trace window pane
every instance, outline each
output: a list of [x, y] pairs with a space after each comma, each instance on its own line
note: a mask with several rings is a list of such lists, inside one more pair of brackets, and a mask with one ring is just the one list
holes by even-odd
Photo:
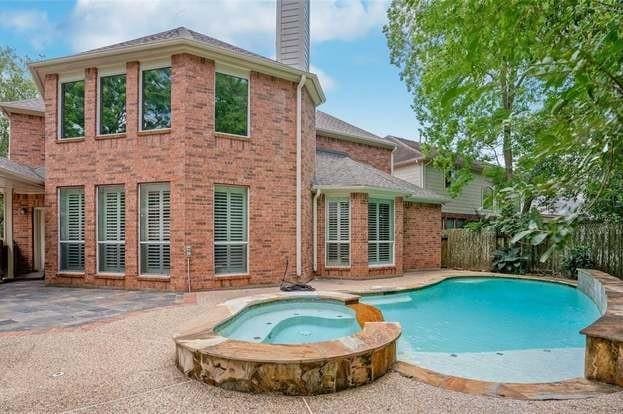
[[120, 75], [108, 76], [100, 78], [100, 134], [112, 134], [125, 132], [126, 128], [126, 76], [123, 74]]
[[245, 136], [248, 135], [248, 79], [233, 76], [220, 73], [216, 73], [215, 90], [215, 131], [220, 132]]
[[349, 239], [350, 236], [349, 231], [350, 224], [349, 211], [349, 200], [333, 200], [329, 199], [327, 202], [326, 247], [326, 263], [330, 266], [347, 266], [350, 264], [349, 255], [350, 246]]
[[142, 72], [142, 130], [158, 129], [171, 127], [171, 68], [157, 68], [159, 69], [146, 70]]
[[84, 271], [84, 192], [82, 188], [64, 188], [59, 190], [59, 212], [60, 216], [59, 221], [60, 229], [59, 236], [60, 250], [59, 267], [61, 271]]
[[216, 274], [247, 273], [247, 268], [247, 188], [233, 187], [216, 187], [214, 195], [214, 262]]
[[98, 188], [98, 229], [97, 233], [98, 237], [98, 271], [103, 272], [110, 272], [123, 273], [125, 261], [125, 195], [123, 187], [119, 186], [102, 186]]
[[393, 200], [380, 200], [370, 199], [368, 203], [368, 258], [369, 264], [377, 265], [378, 264], [389, 264], [393, 262], [393, 240], [394, 236], [393, 219], [394, 209]]
[[61, 84], [61, 138], [81, 137], [84, 136], [84, 80], [69, 82]]
[[141, 258], [140, 262], [141, 268], [141, 274], [149, 274], [168, 275], [170, 268], [170, 221], [171, 217], [170, 204], [170, 193], [169, 184], [164, 183], [160, 184], [143, 184], [140, 188], [140, 232]]

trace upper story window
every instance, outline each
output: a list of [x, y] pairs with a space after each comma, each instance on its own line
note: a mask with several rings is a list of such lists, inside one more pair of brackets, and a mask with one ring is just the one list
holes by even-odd
[[445, 189], [449, 189], [453, 184], [456, 180], [458, 175], [458, 171], [456, 169], [452, 168], [453, 169], [446, 170], [444, 174], [444, 187]]
[[370, 199], [368, 203], [368, 260], [370, 265], [390, 265], [393, 263], [394, 241], [394, 204], [393, 200], [377, 199]]
[[160, 67], [158, 68], [143, 69], [141, 73], [141, 87], [142, 91], [141, 96], [141, 130], [167, 129], [171, 127], [171, 67]]
[[75, 138], [84, 136], [84, 79], [69, 81], [61, 81], [60, 85], [59, 120], [60, 125], [59, 138]]
[[100, 76], [99, 89], [99, 129], [98, 133], [101, 135], [124, 133], [126, 130], [126, 74], [115, 74], [115, 75]]
[[482, 209], [485, 210], [491, 211], [495, 210], [496, 206], [495, 205], [495, 199], [494, 188], [490, 186], [486, 187], [482, 187]]
[[249, 78], [248, 73], [240, 72], [222, 72], [217, 70], [215, 80], [215, 131], [217, 132], [242, 136], [249, 136]]

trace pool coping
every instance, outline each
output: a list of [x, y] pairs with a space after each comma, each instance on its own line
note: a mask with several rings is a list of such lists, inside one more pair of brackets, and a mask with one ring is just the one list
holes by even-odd
[[[316, 291], [312, 292], [279, 292], [253, 295], [229, 300], [218, 305], [207, 315], [190, 323], [173, 336], [176, 346], [176, 365], [184, 374], [207, 383], [238, 391], [255, 392], [279, 392], [290, 395], [307, 395], [332, 392], [368, 383], [385, 374], [396, 363], [396, 342], [402, 332], [399, 323], [382, 321], [382, 313], [372, 306], [359, 303], [359, 296], [341, 292]], [[312, 299], [338, 301], [354, 310], [362, 330], [354, 334], [333, 340], [304, 344], [273, 344], [249, 342], [223, 337], [214, 329], [253, 306], [273, 302], [299, 299]]]
[[[491, 382], [443, 374], [399, 359], [393, 369], [402, 375], [425, 383], [445, 389], [469, 394], [516, 399], [535, 400], [557, 400], [590, 398], [605, 394], [619, 392], [623, 390], [617, 386], [580, 377], [556, 382], [536, 383], [517, 383]], [[572, 280], [545, 276], [471, 273], [436, 275], [421, 281], [407, 283], [401, 286], [384, 285], [354, 289], [341, 289], [340, 291], [363, 296], [367, 295], [395, 293], [418, 290], [436, 285], [446, 280], [464, 278], [503, 278], [529, 280], [560, 284], [578, 288], [583, 284], [582, 271], [579, 269], [580, 283]], [[593, 271], [602, 283], [617, 285], [617, 290], [615, 315], [608, 315], [607, 311], [599, 320], [580, 332], [588, 336], [592, 333], [596, 335], [602, 335], [612, 329], [613, 322], [618, 322], [617, 332], [623, 336], [623, 282], [602, 272]], [[606, 288], [603, 296], [607, 298], [607, 308], [611, 310], [611, 299], [609, 295], [611, 289]], [[595, 298], [583, 288], [582, 290], [600, 307]]]

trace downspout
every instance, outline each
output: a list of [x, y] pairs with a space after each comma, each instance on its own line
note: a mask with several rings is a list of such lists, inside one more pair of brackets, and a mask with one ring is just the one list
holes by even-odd
[[317, 273], [317, 260], [318, 238], [318, 231], [317, 226], [318, 228], [317, 220], [318, 222], [317, 213], [317, 200], [321, 193], [321, 189], [317, 189], [315, 194], [313, 198], [313, 253], [313, 271]]
[[397, 148], [397, 146], [394, 146], [393, 150], [391, 151], [390, 160], [390, 175], [394, 175], [394, 153], [396, 152]]
[[302, 176], [302, 130], [302, 89], [306, 80], [306, 75], [303, 73], [297, 87], [296, 129], [296, 273], [297, 277], [300, 277], [302, 273], [302, 259], [301, 255], [302, 251], [302, 232], [301, 228], [302, 216]]

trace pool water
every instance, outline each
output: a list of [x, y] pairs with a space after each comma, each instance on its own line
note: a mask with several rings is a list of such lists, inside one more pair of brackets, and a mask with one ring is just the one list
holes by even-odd
[[400, 322], [403, 332], [398, 344], [398, 358], [445, 374], [489, 381], [530, 383], [555, 381], [583, 376], [585, 338], [578, 332], [600, 317], [600, 313], [591, 299], [575, 288], [554, 283], [502, 278], [458, 278], [449, 279], [431, 287], [403, 293], [367, 296], [360, 301], [378, 307], [383, 313], [385, 320]]
[[215, 331], [225, 337], [246, 341], [276, 344], [299, 344], [331, 340], [351, 335], [361, 330], [356, 318], [354, 311], [340, 302], [327, 300], [301, 299], [294, 299], [255, 305], [245, 310], [230, 320], [216, 327]]

